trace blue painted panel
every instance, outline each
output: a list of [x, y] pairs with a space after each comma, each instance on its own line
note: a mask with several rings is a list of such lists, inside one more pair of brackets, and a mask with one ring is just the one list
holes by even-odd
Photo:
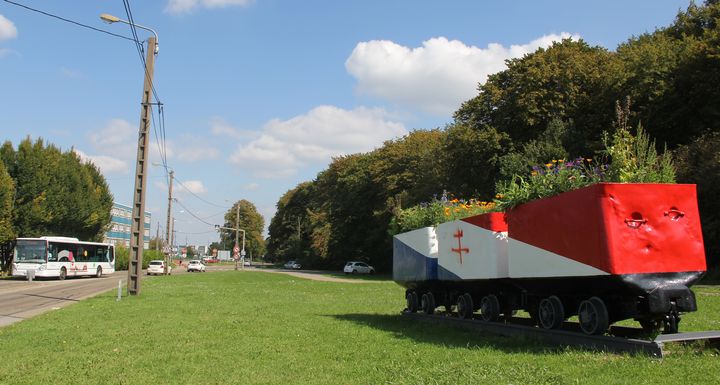
[[442, 281], [462, 281], [463, 279], [441, 266], [438, 266], [438, 279]]
[[438, 278], [438, 266], [437, 259], [428, 257], [420, 253], [396, 238], [393, 238], [393, 280], [399, 283], [404, 282], [411, 282], [435, 280]]

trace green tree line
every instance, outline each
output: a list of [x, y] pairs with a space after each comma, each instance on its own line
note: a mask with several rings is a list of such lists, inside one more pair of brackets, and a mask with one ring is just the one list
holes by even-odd
[[385, 271], [390, 271], [392, 250], [388, 227], [395, 210], [428, 201], [445, 190], [459, 198], [492, 201], [498, 183], [529, 173], [533, 165], [545, 163], [552, 159], [583, 157], [592, 158], [602, 151], [604, 134], [612, 131], [618, 101], [632, 100], [626, 119], [629, 127], [642, 126], [662, 151], [666, 147], [674, 156], [678, 183], [696, 183], [709, 268], [717, 268], [720, 261], [720, 140], [720, 6], [716, 0], [709, 0], [701, 5], [692, 4], [679, 13], [671, 25], [629, 39], [613, 50], [568, 39], [507, 62], [507, 69], [492, 75], [478, 87], [478, 94], [458, 107], [452, 123], [442, 129], [416, 130], [402, 138], [389, 141], [375, 151], [336, 158], [314, 180], [299, 184], [281, 197], [269, 227], [268, 257], [275, 260], [299, 259], [304, 266], [338, 268], [347, 260], [364, 260]]
[[6, 271], [11, 258], [12, 242], [16, 237], [66, 236], [88, 241], [101, 241], [111, 219], [110, 214], [113, 198], [105, 179], [94, 164], [82, 161], [73, 150], [63, 151], [51, 144], [46, 144], [41, 138], [34, 141], [28, 138], [19, 143], [17, 149], [7, 140], [0, 148], [0, 245], [2, 245], [2, 270]]

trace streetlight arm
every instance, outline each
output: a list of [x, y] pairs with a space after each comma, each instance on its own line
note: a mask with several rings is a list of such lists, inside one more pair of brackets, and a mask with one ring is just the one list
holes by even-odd
[[119, 22], [133, 26], [142, 29], [149, 31], [155, 36], [156, 41], [156, 45], [155, 54], [157, 54], [159, 47], [159, 43], [158, 45], [159, 40], [158, 35], [156, 31], [150, 28], [121, 19], [118, 17], [108, 14], [104, 13], [99, 16], [102, 20], [108, 23], [112, 23]]

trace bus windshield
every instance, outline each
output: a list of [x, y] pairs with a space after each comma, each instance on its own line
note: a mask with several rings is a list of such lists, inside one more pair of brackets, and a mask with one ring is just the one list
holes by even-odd
[[14, 257], [15, 263], [45, 263], [47, 258], [46, 245], [46, 241], [42, 240], [18, 240], [15, 248]]

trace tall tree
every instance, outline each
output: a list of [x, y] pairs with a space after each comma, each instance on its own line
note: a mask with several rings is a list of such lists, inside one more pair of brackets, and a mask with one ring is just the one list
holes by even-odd
[[[245, 231], [245, 250], [248, 256], [255, 258], [265, 254], [265, 243], [263, 235], [264, 225], [264, 218], [259, 213], [255, 205], [251, 202], [243, 199], [235, 203], [226, 213], [224, 217], [225, 222], [224, 227], [235, 228], [239, 225], [239, 228]], [[234, 231], [221, 231], [221, 241], [230, 245], [234, 244], [236, 235]], [[239, 242], [242, 243], [242, 232], [239, 235]], [[239, 212], [239, 223], [237, 220]]]
[[12, 224], [12, 209], [15, 190], [14, 182], [7, 171], [4, 163], [0, 161], [0, 271], [7, 271], [12, 257], [11, 251], [12, 247], [11, 243], [15, 237], [15, 235]]

